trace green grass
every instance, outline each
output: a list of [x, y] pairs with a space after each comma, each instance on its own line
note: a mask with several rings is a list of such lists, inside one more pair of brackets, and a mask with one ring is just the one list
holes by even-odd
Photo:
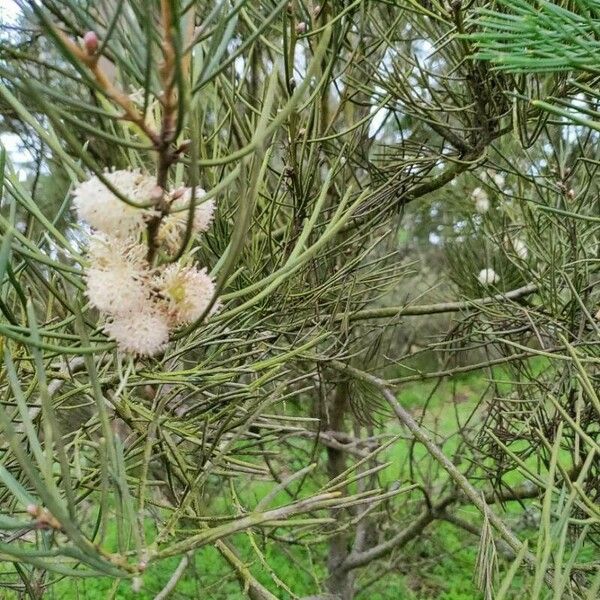
[[[414, 546], [421, 560], [431, 559], [431, 568], [425, 573], [410, 572], [406, 574], [391, 571], [384, 579], [368, 587], [363, 593], [358, 595], [357, 599], [404, 600], [422, 600], [432, 598], [444, 600], [477, 600], [481, 598], [471, 579], [476, 552], [472, 544], [466, 544], [451, 526], [441, 525], [433, 528], [429, 537]], [[137, 594], [129, 581], [116, 584], [108, 578], [98, 578], [82, 580], [61, 580], [46, 596], [58, 600], [97, 600], [111, 598], [122, 600], [151, 600], [164, 585], [177, 565], [178, 560], [169, 560], [149, 569], [145, 576], [141, 591]], [[195, 598], [222, 600], [246, 599], [236, 580], [232, 578], [229, 568], [213, 548], [205, 548], [197, 553], [195, 561], [179, 584], [173, 598]], [[295, 565], [287, 556], [267, 551], [266, 558], [272, 571], [299, 596], [317, 593], [317, 588], [313, 575], [324, 577], [324, 572], [310, 573]], [[274, 585], [271, 575], [256, 565], [251, 569], [259, 580], [264, 584], [281, 600], [292, 598], [285, 590]], [[253, 556], [247, 536], [239, 535], [233, 539], [240, 553]], [[322, 564], [325, 552], [325, 547], [318, 547], [313, 550], [313, 561]], [[369, 569], [365, 569], [357, 579], [358, 588], [370, 579]], [[296, 560], [304, 558], [304, 566], [309, 564], [309, 558], [296, 551]], [[443, 562], [436, 560], [442, 553], [448, 556]]]
[[[465, 539], [463, 535], [450, 525], [441, 524], [432, 527], [427, 536], [415, 544], [411, 549], [427, 567], [426, 571], [391, 572], [358, 595], [357, 599], [402, 600], [478, 600], [482, 597], [471, 580], [477, 552], [473, 539]], [[151, 600], [165, 584], [178, 563], [176, 558], [151, 567], [145, 575], [141, 592], [135, 593], [129, 580], [116, 584], [110, 579], [104, 578], [59, 581], [46, 596], [58, 600], [96, 600], [112, 598], [119, 600]], [[195, 561], [179, 584], [173, 598], [196, 598], [220, 600], [234, 600], [246, 598], [226, 564], [214, 548], [204, 548], [197, 553]], [[296, 561], [302, 561], [304, 568], [300, 568], [285, 555], [267, 552], [265, 557], [274, 574], [287, 584], [296, 595], [309, 595], [318, 592], [315, 576], [322, 580], [325, 574], [321, 568], [312, 574], [306, 569], [310, 562], [306, 552], [294, 552]], [[276, 586], [271, 575], [257, 564], [254, 557], [253, 574], [281, 600], [293, 597], [283, 589]], [[233, 540], [238, 550], [251, 561], [253, 555], [247, 535], [237, 535]], [[325, 546], [313, 548], [313, 562], [324, 565]], [[356, 577], [359, 588], [373, 577], [366, 568]]]

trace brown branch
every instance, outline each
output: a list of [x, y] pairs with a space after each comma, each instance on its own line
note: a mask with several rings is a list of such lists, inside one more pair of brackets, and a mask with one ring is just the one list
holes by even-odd
[[485, 157], [485, 146], [478, 148], [468, 155], [461, 159], [454, 162], [438, 175], [408, 190], [401, 199], [401, 204], [404, 205], [441, 188], [449, 183], [459, 175], [481, 162]]
[[178, 158], [178, 154], [172, 146], [177, 133], [178, 101], [178, 92], [176, 84], [176, 58], [175, 41], [173, 35], [174, 17], [169, 0], [161, 0], [161, 21], [163, 32], [162, 46], [163, 60], [159, 70], [163, 89], [159, 99], [162, 106], [162, 123], [157, 148], [158, 152], [157, 171], [157, 187], [163, 192], [156, 204], [157, 215], [150, 219], [147, 226], [148, 236], [148, 249], [147, 260], [151, 265], [154, 261], [159, 245], [157, 237], [162, 220], [169, 212], [169, 204], [166, 193], [169, 169]]
[[[489, 507], [484, 495], [471, 484], [463, 474], [441, 450], [425, 430], [421, 427], [407, 410], [399, 403], [388, 382], [358, 369], [334, 360], [328, 363], [331, 367], [355, 378], [369, 383], [378, 389], [391, 407], [398, 419], [412, 434], [417, 441], [424, 445], [429, 454], [443, 467], [460, 491], [488, 520], [512, 550], [517, 553], [522, 550], [523, 544], [498, 516]], [[427, 525], [432, 519], [431, 515], [422, 514], [416, 522], [406, 530], [413, 537]], [[537, 563], [536, 558], [532, 553], [526, 552], [524, 556], [525, 561], [530, 567], [535, 568]], [[552, 578], [551, 571], [546, 570], [546, 579], [551, 582]], [[413, 526], [419, 525], [418, 531], [413, 532]], [[359, 566], [368, 563], [360, 562]], [[354, 561], [359, 560], [355, 556]], [[398, 542], [402, 541], [401, 537]]]
[[[421, 316], [465, 311], [492, 304], [496, 302], [519, 299], [535, 293], [539, 288], [536, 284], [528, 284], [519, 288], [490, 296], [460, 301], [451, 301], [431, 304], [394, 306], [359, 310], [353, 313], [346, 313], [342, 312], [319, 315], [319, 322], [325, 322], [329, 321], [340, 322], [400, 317], [405, 316]], [[296, 325], [296, 330], [304, 326]]]
[[[451, 494], [434, 506], [424, 509], [418, 517], [408, 526], [384, 542], [365, 550], [359, 552], [353, 551], [344, 563], [342, 568], [350, 570], [365, 566], [391, 552], [401, 548], [420, 535], [426, 527], [436, 520], [444, 520], [464, 529], [476, 536], [480, 536], [480, 530], [474, 525], [447, 511], [447, 507], [456, 502], [465, 501], [455, 494]], [[485, 502], [489, 504], [499, 501], [512, 501], [538, 497], [542, 491], [539, 487], [523, 485], [509, 493], [505, 493], [500, 496], [492, 492], [485, 495]], [[515, 551], [511, 547], [511, 552]]]
[[410, 525], [388, 540], [382, 543], [361, 552], [352, 552], [343, 563], [344, 570], [352, 570], [364, 566], [381, 557], [393, 550], [404, 546], [410, 541], [422, 533], [422, 532], [436, 517], [435, 512], [431, 510], [424, 510]]
[[452, 524], [478, 537], [480, 536], [482, 530], [472, 523], [461, 518], [452, 513], [444, 512], [439, 515], [439, 518], [442, 520]]
[[370, 452], [362, 449], [358, 446], [365, 446], [372, 451], [378, 446], [376, 443], [354, 438], [342, 432], [323, 431], [319, 432], [305, 431], [294, 431], [290, 434], [301, 437], [316, 438], [323, 446], [351, 454], [361, 459], [369, 456]]
[[[328, 590], [345, 600], [353, 598], [353, 578], [351, 573], [343, 567], [349, 553], [348, 546], [349, 540], [347, 531], [339, 530], [329, 539], [327, 559], [328, 578], [327, 583]], [[327, 401], [326, 416], [328, 429], [339, 432], [343, 432], [346, 411], [349, 405], [349, 387], [347, 379], [338, 382], [331, 396]], [[346, 452], [330, 445], [326, 445], [327, 459], [327, 470], [331, 481], [339, 478], [346, 470]], [[330, 515], [334, 521], [340, 517], [340, 509], [333, 506]], [[345, 485], [341, 489], [345, 491]]]
[[151, 141], [156, 149], [160, 142], [160, 136], [147, 123], [144, 117], [138, 110], [127, 94], [117, 88], [103, 70], [100, 65], [99, 56], [94, 54], [91, 55], [87, 53], [58, 28], [55, 28], [55, 33], [59, 37], [70, 53], [89, 69], [99, 87], [105, 95], [119, 106], [125, 113], [119, 118], [133, 123], [140, 128]]
[[[536, 284], [528, 284], [519, 288], [491, 296], [474, 299], [470, 300], [438, 303], [426, 305], [404, 306], [395, 306], [361, 310], [349, 315], [339, 314], [334, 315], [334, 319], [339, 321], [347, 319], [350, 321], [377, 318], [385, 318], [403, 316], [417, 316], [457, 312], [472, 309], [506, 300], [515, 300], [532, 294], [537, 291], [538, 287]], [[323, 319], [328, 318], [325, 315]]]
[[341, 493], [336, 491], [322, 494], [271, 510], [255, 514], [249, 514], [229, 523], [213, 527], [191, 536], [159, 551], [153, 556], [151, 560], [159, 560], [173, 556], [177, 556], [189, 551], [214, 542], [244, 530], [260, 526], [268, 527], [281, 524], [291, 517], [313, 511], [326, 509], [339, 504], [341, 500]]
[[221, 554], [235, 570], [237, 577], [242, 588], [251, 600], [277, 600], [277, 597], [272, 594], [253, 577], [248, 568], [239, 557], [232, 545], [225, 540], [218, 540], [215, 545]]
[[188, 553], [183, 556], [169, 580], [163, 588], [154, 598], [154, 600], [166, 600], [172, 593], [183, 576], [189, 564], [191, 556], [192, 558], [194, 553]]
[[[480, 530], [475, 526], [447, 511], [447, 507], [457, 503], [461, 504], [468, 503], [469, 499], [454, 493], [447, 496], [436, 504], [427, 508], [407, 527], [388, 540], [369, 549], [358, 553], [352, 553], [344, 565], [345, 568], [352, 569], [364, 566], [395, 549], [401, 548], [417, 536], [431, 523], [435, 520], [445, 520], [463, 528], [475, 535], [480, 535]], [[535, 485], [524, 484], [499, 494], [493, 491], [482, 494], [486, 504], [501, 503], [535, 498], [539, 497], [543, 490]]]
[[[178, 154], [172, 147], [177, 132], [178, 94], [176, 82], [176, 55], [173, 24], [175, 16], [168, 0], [161, 0], [161, 21], [163, 33], [162, 42], [163, 61], [159, 70], [163, 89], [159, 99], [163, 110], [160, 134], [153, 130], [127, 94], [115, 86], [100, 65], [100, 57], [96, 52], [95, 44], [83, 49], [63, 32], [55, 27], [56, 34], [70, 53], [89, 69], [99, 87], [105, 95], [119, 106], [124, 112], [122, 119], [131, 122], [140, 128], [152, 142], [154, 149], [158, 152], [157, 171], [157, 186], [162, 192], [154, 205], [159, 212], [148, 223], [148, 261], [152, 263], [158, 249], [157, 235], [163, 218], [170, 211], [166, 193], [169, 169], [178, 158]], [[94, 36], [92, 42], [98, 42], [94, 33], [90, 32]]]

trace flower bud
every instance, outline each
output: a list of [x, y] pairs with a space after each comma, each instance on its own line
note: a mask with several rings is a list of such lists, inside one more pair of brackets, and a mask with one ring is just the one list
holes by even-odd
[[99, 42], [97, 34], [93, 31], [89, 31], [85, 33], [83, 40], [84, 46], [87, 52], [90, 56], [94, 55], [98, 50]]
[[159, 185], [155, 185], [150, 192], [150, 199], [154, 201], [157, 201], [161, 199], [164, 193], [164, 190]]

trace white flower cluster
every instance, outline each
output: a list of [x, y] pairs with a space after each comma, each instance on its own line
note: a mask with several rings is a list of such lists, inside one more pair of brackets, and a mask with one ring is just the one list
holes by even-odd
[[488, 196], [485, 190], [481, 187], [477, 187], [472, 191], [471, 196], [472, 201], [474, 202], [476, 211], [481, 214], [485, 213], [489, 210], [490, 206], [490, 201]]
[[[119, 193], [138, 204], [149, 207], [133, 207], [124, 202], [96, 177], [79, 185], [74, 193], [74, 202], [78, 215], [96, 230], [91, 236], [88, 250], [89, 266], [85, 275], [87, 287], [86, 294], [91, 304], [101, 312], [106, 321], [104, 332], [117, 342], [119, 349], [137, 356], [151, 356], [163, 351], [168, 342], [170, 331], [175, 327], [193, 322], [203, 315], [209, 306], [215, 291], [214, 283], [206, 270], [184, 265], [180, 262], [155, 268], [147, 260], [147, 247], [139, 241], [149, 219], [157, 215], [151, 204], [157, 193], [156, 186], [151, 178], [136, 171], [121, 171], [106, 173], [105, 178]], [[175, 252], [184, 241], [190, 213], [192, 189], [186, 188], [171, 194], [170, 199], [172, 212], [161, 221], [157, 238], [162, 249], [169, 253]], [[191, 231], [195, 233], [206, 231], [212, 222], [214, 207], [212, 201], [201, 203], [201, 197], [205, 192], [197, 188]]]
[[488, 171], [483, 175], [490, 178], [498, 188], [502, 190], [504, 188], [506, 181], [505, 176], [501, 173], [492, 171]]
[[478, 281], [483, 285], [492, 285], [499, 282], [500, 279], [497, 273], [491, 268], [486, 268], [481, 270], [478, 276]]

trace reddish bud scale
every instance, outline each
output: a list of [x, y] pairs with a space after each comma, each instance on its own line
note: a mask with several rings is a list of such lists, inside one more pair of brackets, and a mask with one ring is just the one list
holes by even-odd
[[99, 40], [97, 34], [93, 31], [89, 31], [85, 33], [83, 40], [84, 46], [88, 54], [91, 55], [95, 54], [97, 52], [99, 45]]

